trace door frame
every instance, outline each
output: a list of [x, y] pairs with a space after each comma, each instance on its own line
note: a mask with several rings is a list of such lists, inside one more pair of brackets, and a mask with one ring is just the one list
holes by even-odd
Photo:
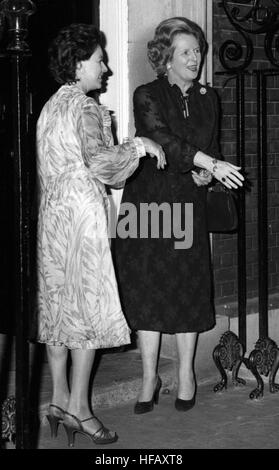
[[[100, 22], [99, 27], [105, 34], [107, 41], [106, 50], [108, 57], [108, 64], [113, 73], [109, 78], [107, 91], [101, 95], [100, 100], [105, 105], [112, 111], [116, 132], [117, 140], [121, 143], [123, 139], [129, 135], [130, 97], [131, 89], [130, 91], [128, 58], [129, 36], [129, 0], [98, 0], [99, 6]], [[187, 0], [187, 11], [189, 11], [189, 17], [200, 24], [206, 36], [209, 48], [201, 78], [202, 82], [212, 84], [212, 44], [213, 0]], [[118, 212], [123, 190], [111, 190], [113, 200]], [[177, 16], [181, 16], [185, 10], [185, 0], [177, 0]]]

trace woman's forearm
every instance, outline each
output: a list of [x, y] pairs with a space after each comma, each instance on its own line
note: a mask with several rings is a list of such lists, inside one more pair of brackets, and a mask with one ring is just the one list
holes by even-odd
[[202, 168], [214, 173], [214, 165], [216, 165], [217, 161], [217, 160], [213, 158], [201, 151], [198, 151], [195, 155], [193, 161], [194, 165], [198, 167]]

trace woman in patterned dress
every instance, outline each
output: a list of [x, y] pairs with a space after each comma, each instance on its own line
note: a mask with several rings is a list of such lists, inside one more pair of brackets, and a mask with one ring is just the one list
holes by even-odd
[[[74, 24], [61, 30], [50, 49], [50, 69], [55, 80], [62, 85], [44, 106], [37, 123], [37, 165], [40, 200], [38, 230], [38, 341], [46, 344], [53, 385], [53, 392], [48, 417], [52, 434], [56, 436], [59, 423], [63, 422], [69, 441], [69, 445], [73, 446], [75, 433], [80, 432], [89, 436], [96, 444], [104, 444], [116, 441], [117, 435], [105, 428], [99, 420], [92, 414], [88, 400], [89, 379], [96, 349], [121, 346], [130, 342], [129, 329], [121, 309], [111, 254], [108, 231], [108, 214], [109, 206], [105, 185], [121, 185], [138, 167], [140, 158], [148, 153], [156, 157], [158, 169], [165, 166], [165, 157], [161, 146], [147, 138], [128, 139], [122, 145], [113, 145], [110, 116], [108, 110], [86, 95], [90, 91], [100, 89], [103, 75], [107, 70], [103, 60], [102, 36], [94, 25]], [[66, 366], [69, 349], [72, 361], [72, 376], [69, 390], [66, 372]]]
[[[215, 322], [212, 301], [210, 254], [206, 215], [206, 185], [211, 181], [212, 175], [230, 189], [242, 186], [243, 177], [239, 172], [240, 168], [230, 163], [221, 161], [218, 146], [218, 107], [217, 98], [213, 89], [197, 82], [206, 45], [203, 33], [199, 26], [185, 18], [176, 17], [162, 21], [156, 29], [154, 39], [148, 43], [148, 58], [158, 77], [154, 81], [138, 87], [134, 94], [134, 112], [137, 135], [149, 137], [159, 143], [165, 151], [168, 164], [164, 172], [157, 172], [151, 160], [143, 159], [137, 172], [125, 186], [122, 202], [133, 204], [138, 208], [155, 203], [162, 208], [180, 206], [180, 226], [189, 231], [188, 241], [175, 236], [175, 223], [171, 235], [166, 237], [162, 230], [157, 238], [150, 236], [153, 227], [149, 217], [149, 238], [117, 238], [115, 245], [115, 263], [124, 313], [131, 328], [137, 331], [143, 366], [143, 382], [134, 413], [144, 413], [152, 410], [158, 398], [161, 382], [157, 374], [160, 333], [175, 334], [179, 362], [178, 371], [178, 394], [174, 404], [177, 410], [186, 411], [194, 406], [196, 389], [193, 362], [198, 333], [212, 328]], [[192, 219], [187, 216], [185, 203], [193, 208]]]

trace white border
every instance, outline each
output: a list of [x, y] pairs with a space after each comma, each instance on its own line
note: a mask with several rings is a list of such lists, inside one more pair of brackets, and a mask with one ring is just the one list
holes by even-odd
[[106, 49], [108, 56], [108, 65], [113, 74], [109, 79], [107, 92], [101, 95], [101, 101], [114, 113], [117, 126], [117, 136], [120, 143], [123, 138], [128, 136], [129, 112], [129, 92], [128, 69], [128, 0], [100, 0], [100, 29], [105, 33], [107, 41]]
[[[116, 135], [120, 144], [124, 138], [128, 136], [129, 122], [129, 92], [128, 67], [128, 0], [100, 0], [100, 29], [105, 33], [107, 41], [106, 50], [108, 57], [108, 65], [112, 72], [112, 76], [109, 77], [107, 92], [101, 95], [101, 102], [107, 106], [113, 113], [114, 123], [116, 127]], [[114, 204], [117, 214], [119, 211], [123, 190], [117, 190], [111, 189], [112, 200]]]

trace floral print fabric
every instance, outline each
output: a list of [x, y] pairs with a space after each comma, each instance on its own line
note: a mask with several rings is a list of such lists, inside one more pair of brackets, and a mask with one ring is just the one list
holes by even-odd
[[129, 329], [122, 313], [112, 260], [108, 235], [108, 215], [109, 205], [105, 185], [123, 185], [125, 181], [137, 168], [139, 161], [139, 155], [133, 140], [121, 145], [113, 146], [110, 115], [106, 108], [97, 104], [95, 100], [86, 96], [76, 85], [63, 85], [50, 99], [43, 108], [37, 124], [37, 165], [40, 201], [38, 227], [37, 256], [38, 273], [37, 320], [38, 335], [37, 340], [52, 345], [65, 345], [69, 348], [93, 349], [115, 347], [130, 343]]

